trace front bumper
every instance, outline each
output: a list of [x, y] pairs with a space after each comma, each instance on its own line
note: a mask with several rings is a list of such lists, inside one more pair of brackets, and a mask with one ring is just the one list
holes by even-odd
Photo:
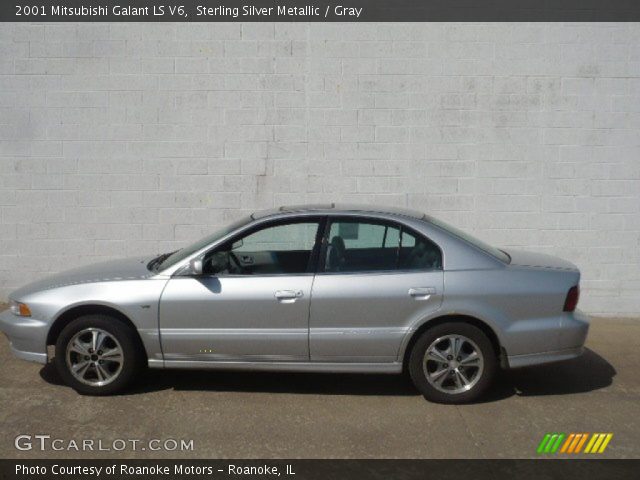
[[0, 330], [6, 335], [9, 340], [12, 353], [18, 358], [43, 364], [46, 364], [48, 360], [46, 345], [46, 340], [48, 329], [48, 325], [46, 322], [29, 317], [24, 317], [16, 316], [8, 310], [0, 313]]
[[589, 318], [579, 310], [571, 313], [564, 314], [556, 319], [549, 319], [537, 322], [535, 328], [520, 334], [523, 341], [520, 347], [527, 346], [526, 351], [519, 350], [517, 354], [508, 354], [507, 359], [509, 368], [516, 368], [544, 364], [566, 360], [578, 357], [583, 353], [585, 343], [589, 328]]

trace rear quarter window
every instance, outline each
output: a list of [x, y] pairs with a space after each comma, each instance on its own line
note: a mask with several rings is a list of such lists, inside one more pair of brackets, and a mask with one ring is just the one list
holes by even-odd
[[477, 238], [457, 228], [431, 216], [427, 216], [424, 220], [430, 223], [474, 246], [484, 252], [492, 256], [505, 263], [510, 263], [510, 256], [501, 250], [488, 244]]

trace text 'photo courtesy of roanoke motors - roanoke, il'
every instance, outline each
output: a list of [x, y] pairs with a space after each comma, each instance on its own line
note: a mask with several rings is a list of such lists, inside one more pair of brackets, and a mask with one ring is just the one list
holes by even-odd
[[0, 478], [9, 479], [297, 478], [459, 478], [472, 472], [478, 478], [627, 479], [639, 470], [640, 262], [640, 5], [624, 0], [533, 2], [525, 0], [326, 1], [132, 1], [41, 0], [0, 4], [0, 432]]

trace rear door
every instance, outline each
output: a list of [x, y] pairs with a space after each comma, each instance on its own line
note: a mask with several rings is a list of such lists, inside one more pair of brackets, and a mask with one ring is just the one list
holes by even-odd
[[309, 333], [310, 355], [312, 361], [385, 363], [397, 361], [401, 342], [412, 324], [439, 309], [443, 293], [442, 253], [438, 246], [417, 232], [395, 222], [370, 218], [350, 217], [330, 217], [325, 230], [318, 273], [313, 283]]

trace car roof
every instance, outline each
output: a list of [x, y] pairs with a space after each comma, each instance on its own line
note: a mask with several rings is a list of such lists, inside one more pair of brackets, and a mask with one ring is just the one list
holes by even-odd
[[357, 213], [366, 213], [383, 214], [421, 219], [427, 218], [424, 213], [414, 210], [402, 208], [371, 205], [345, 204], [327, 203], [329, 204], [317, 204], [297, 205], [283, 206], [273, 209], [263, 210], [252, 213], [251, 217], [255, 220], [277, 215], [292, 213], [306, 213], [310, 212], [324, 214]]

